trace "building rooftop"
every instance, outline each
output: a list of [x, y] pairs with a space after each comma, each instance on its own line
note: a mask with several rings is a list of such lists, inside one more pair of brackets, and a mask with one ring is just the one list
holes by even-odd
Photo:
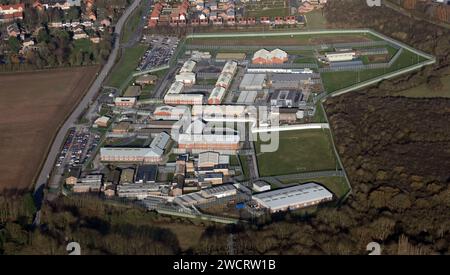
[[276, 209], [289, 207], [291, 205], [300, 204], [314, 201], [330, 197], [332, 197], [332, 193], [330, 192], [324, 187], [315, 183], [306, 183], [306, 184], [291, 186], [292, 187], [282, 188], [278, 189], [253, 195], [253, 198], [258, 201], [266, 207], [272, 209]]
[[135, 182], [147, 183], [148, 182], [155, 182], [156, 180], [158, 170], [158, 166], [156, 165], [140, 165], [137, 169], [136, 173]]

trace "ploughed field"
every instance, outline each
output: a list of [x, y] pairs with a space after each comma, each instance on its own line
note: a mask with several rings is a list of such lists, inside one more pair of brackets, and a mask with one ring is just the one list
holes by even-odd
[[80, 100], [95, 77], [99, 67], [88, 67], [32, 72], [4, 74], [0, 75], [0, 186], [0, 190], [18, 190], [27, 189], [31, 187], [39, 171], [41, 163], [45, 160], [47, 151], [58, 128]]

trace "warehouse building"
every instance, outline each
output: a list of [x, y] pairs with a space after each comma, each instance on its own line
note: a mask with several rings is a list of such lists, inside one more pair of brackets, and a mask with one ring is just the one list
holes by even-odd
[[266, 75], [264, 74], [245, 74], [240, 84], [239, 89], [242, 90], [249, 90], [260, 91], [265, 87]]
[[316, 205], [322, 202], [331, 201], [334, 195], [322, 186], [315, 183], [308, 183], [306, 184], [298, 185], [290, 187], [277, 189], [272, 191], [265, 192], [253, 195], [252, 198], [260, 207], [268, 209], [272, 213], [290, 210]]
[[284, 63], [288, 60], [288, 56], [286, 52], [280, 49], [275, 49], [269, 52], [269, 51], [265, 49], [261, 49], [254, 53], [252, 60], [253, 65], [254, 64], [280, 64]]
[[156, 120], [179, 120], [190, 110], [185, 106], [170, 106], [166, 105], [164, 106], [158, 106], [153, 113], [153, 118]]
[[242, 104], [251, 105], [255, 100], [258, 94], [258, 91], [241, 91], [241, 92], [237, 100], [237, 103]]
[[215, 87], [212, 91], [208, 99], [208, 104], [221, 104], [226, 92], [225, 88], [221, 87]]
[[236, 187], [232, 184], [225, 184], [217, 186], [216, 186], [204, 189], [200, 192], [204, 197], [209, 198], [213, 197], [218, 198], [222, 198], [224, 197], [237, 195], [237, 191]]
[[331, 52], [325, 53], [326, 60], [329, 62], [349, 61], [353, 60], [355, 57], [356, 53], [353, 51], [348, 51], [344, 52]]

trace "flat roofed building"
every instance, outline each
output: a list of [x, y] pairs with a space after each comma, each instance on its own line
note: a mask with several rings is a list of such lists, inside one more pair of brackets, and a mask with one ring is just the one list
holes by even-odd
[[252, 198], [262, 207], [269, 209], [269, 211], [273, 213], [275, 212], [284, 211], [301, 208], [318, 204], [322, 202], [333, 200], [333, 194], [322, 186], [315, 183], [308, 183], [306, 184], [298, 185], [274, 190], [253, 195]]
[[136, 85], [134, 86], [129, 86], [126, 90], [123, 96], [126, 97], [138, 97], [141, 93], [141, 87]]
[[263, 89], [265, 85], [266, 78], [266, 74], [245, 74], [240, 84], [239, 89], [242, 90], [252, 90], [259, 91]]
[[353, 60], [356, 54], [354, 51], [348, 51], [344, 52], [331, 52], [325, 53], [325, 58], [326, 56], [327, 61], [331, 62], [348, 61], [349, 61]]
[[135, 183], [155, 183], [157, 178], [158, 166], [156, 165], [139, 165], [136, 172]]
[[215, 152], [203, 152], [205, 153], [200, 153], [198, 159], [198, 167], [213, 167], [218, 164], [219, 164], [219, 153]]
[[130, 108], [134, 106], [136, 103], [136, 98], [134, 97], [116, 97], [114, 100], [114, 102], [115, 106], [120, 107], [126, 107]]
[[194, 69], [196, 65], [196, 62], [192, 60], [187, 60], [183, 65], [181, 69], [180, 68], [180, 73], [189, 72], [193, 72]]
[[182, 72], [175, 76], [175, 79], [177, 82], [181, 82], [188, 85], [192, 85], [195, 84], [196, 80], [196, 76], [195, 73], [189, 72]]
[[241, 91], [241, 92], [237, 100], [237, 103], [242, 104], [249, 104], [254, 103], [255, 100], [258, 94], [258, 91]]
[[222, 87], [215, 87], [212, 91], [208, 99], [208, 104], [221, 104], [226, 92], [226, 89]]

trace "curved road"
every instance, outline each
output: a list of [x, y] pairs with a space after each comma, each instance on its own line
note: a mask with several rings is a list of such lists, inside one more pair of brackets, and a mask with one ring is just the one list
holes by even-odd
[[[74, 127], [78, 118], [94, 99], [103, 82], [114, 65], [120, 48], [120, 35], [127, 19], [138, 6], [142, 0], [135, 0], [125, 11], [118, 21], [115, 26], [113, 47], [106, 63], [89, 89], [78, 105], [61, 127], [53, 141], [49, 152], [35, 184], [34, 195], [37, 208], [40, 210], [43, 198], [43, 190], [49, 178], [49, 176], [54, 166], [57, 156], [64, 141], [67, 132], [69, 128]], [[35, 224], [39, 223], [39, 219], [40, 213], [38, 212], [35, 219]]]

